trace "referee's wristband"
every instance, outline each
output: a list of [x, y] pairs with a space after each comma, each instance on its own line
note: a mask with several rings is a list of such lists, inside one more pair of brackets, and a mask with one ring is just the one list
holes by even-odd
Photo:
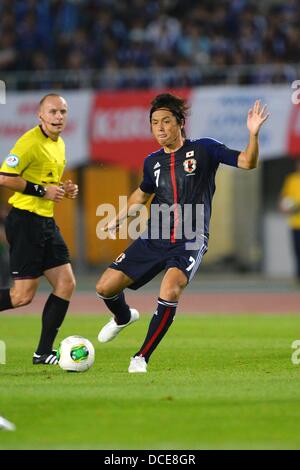
[[23, 192], [23, 194], [29, 195], [31, 196], [40, 197], [40, 198], [44, 197], [47, 191], [47, 190], [44, 186], [36, 184], [29, 182], [27, 182], [25, 189]]

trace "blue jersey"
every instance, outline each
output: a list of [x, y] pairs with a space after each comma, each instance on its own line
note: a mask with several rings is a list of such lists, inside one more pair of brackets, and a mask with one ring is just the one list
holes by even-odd
[[[185, 230], [180, 229], [180, 223], [187, 220], [187, 212], [192, 231], [196, 231], [197, 236], [204, 236], [208, 237], [213, 195], [215, 191], [215, 177], [219, 164], [223, 163], [237, 168], [240, 151], [230, 149], [220, 142], [209, 137], [196, 140], [186, 140], [183, 146], [175, 152], [167, 153], [162, 149], [149, 155], [144, 162], [144, 175], [140, 188], [144, 193], [155, 194], [151, 204], [151, 214], [148, 224], [148, 234], [151, 234], [151, 224], [153, 224], [153, 215], [152, 208], [171, 207], [174, 208], [170, 214], [170, 230], [168, 242], [176, 243], [181, 240], [185, 242], [192, 237], [185, 237]], [[196, 219], [201, 209], [203, 220], [202, 229], [203, 233], [198, 233], [199, 229]], [[158, 239], [166, 239], [160, 228]]]

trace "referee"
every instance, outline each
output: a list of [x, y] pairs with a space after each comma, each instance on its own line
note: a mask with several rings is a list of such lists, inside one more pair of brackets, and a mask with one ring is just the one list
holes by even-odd
[[12, 289], [0, 289], [0, 311], [20, 307], [31, 303], [39, 286], [40, 278], [43, 274], [53, 289], [44, 307], [42, 318], [42, 329], [39, 343], [33, 357], [33, 364], [57, 364], [56, 351], [53, 350], [53, 342], [68, 310], [70, 300], [75, 287], [75, 279], [71, 266], [67, 247], [53, 218], [54, 203], [58, 203], [65, 197], [76, 199], [79, 188], [69, 180], [61, 184], [61, 180], [66, 163], [64, 142], [60, 136], [66, 125], [68, 109], [65, 99], [57, 94], [48, 94], [40, 100], [38, 114], [40, 124], [28, 131], [19, 138], [0, 168], [0, 186], [4, 186], [14, 191], [14, 195], [8, 201], [13, 206], [5, 221], [6, 236], [10, 247], [10, 267], [14, 283]]

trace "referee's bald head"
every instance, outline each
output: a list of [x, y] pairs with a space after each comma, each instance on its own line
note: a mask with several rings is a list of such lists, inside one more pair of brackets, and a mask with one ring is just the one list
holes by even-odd
[[42, 97], [39, 103], [39, 108], [41, 108], [46, 101], [50, 98], [59, 98], [65, 102], [66, 105], [66, 101], [61, 95], [54, 93], [49, 93]]

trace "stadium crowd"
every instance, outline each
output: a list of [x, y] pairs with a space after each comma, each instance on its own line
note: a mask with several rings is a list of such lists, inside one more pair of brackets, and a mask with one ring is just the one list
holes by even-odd
[[[162, 76], [164, 70], [169, 70], [165, 81], [172, 81], [167, 85], [176, 85], [177, 74], [171, 74], [174, 69], [184, 71], [184, 85], [194, 85], [203, 83], [202, 69], [213, 67], [218, 71], [217, 79], [224, 80], [224, 72], [230, 65], [241, 66], [250, 65], [277, 64], [275, 69], [257, 67], [257, 71], [243, 75], [244, 83], [271, 83], [294, 79], [292, 68], [286, 64], [298, 63], [300, 55], [300, 1], [294, 0], [261, 2], [241, 0], [72, 0], [2, 0], [0, 4], [0, 71], [26, 71], [68, 70], [74, 73], [84, 70], [97, 70], [102, 72], [99, 87], [114, 87], [122, 88], [133, 87], [143, 88], [155, 85], [152, 81], [156, 71]], [[112, 80], [112, 76], [119, 76], [117, 83]], [[126, 70], [126, 74], [118, 74], [120, 70]]]

